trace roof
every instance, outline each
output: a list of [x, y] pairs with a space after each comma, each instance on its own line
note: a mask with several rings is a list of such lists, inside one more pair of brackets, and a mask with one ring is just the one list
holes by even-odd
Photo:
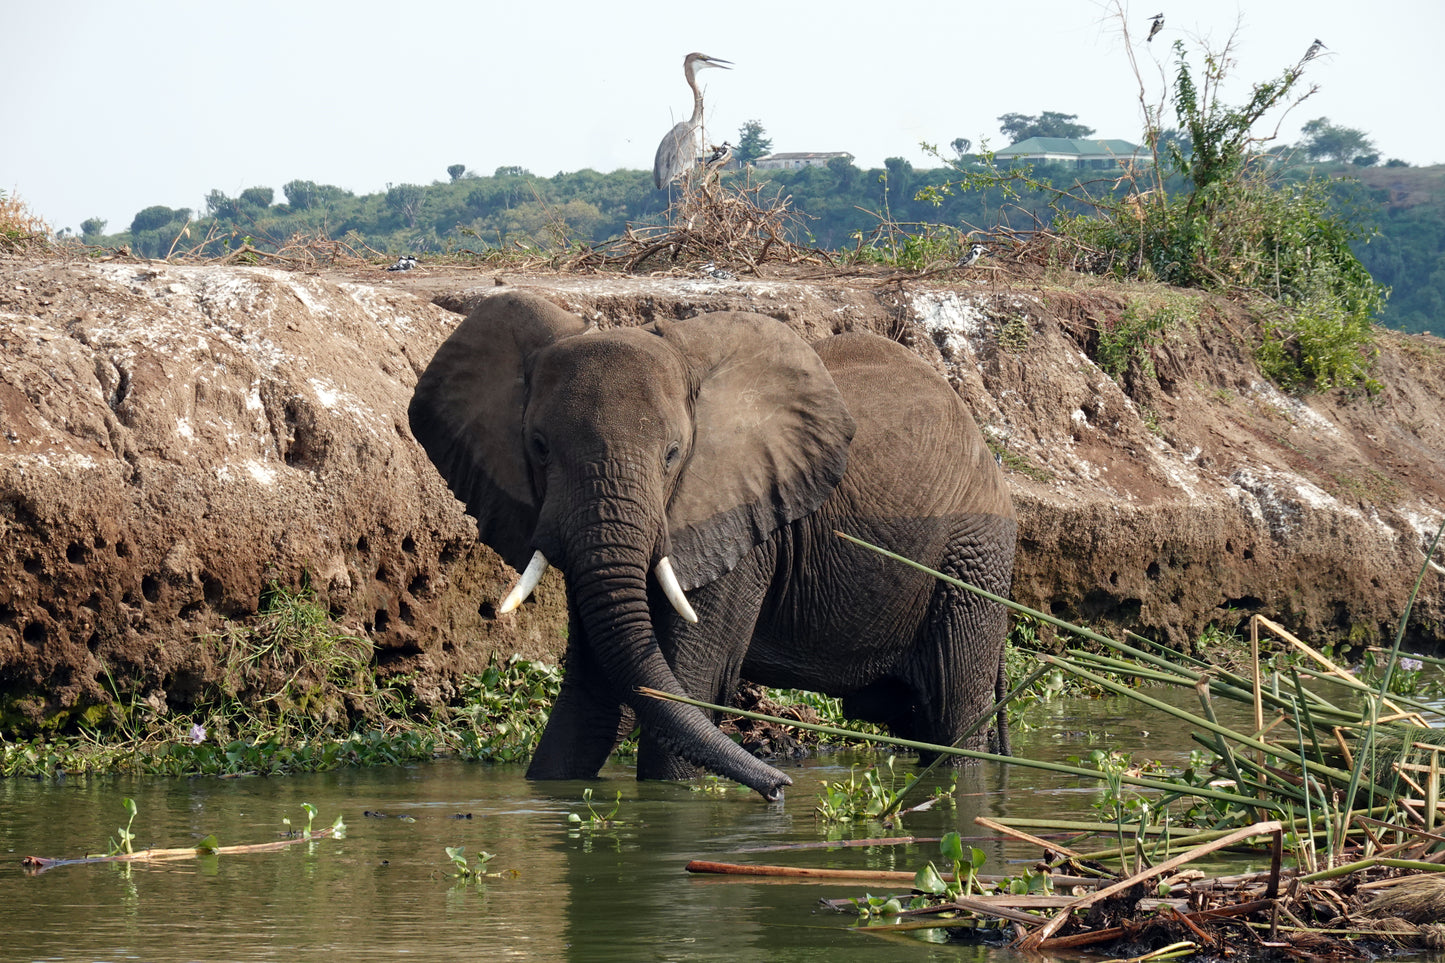
[[1121, 139], [1102, 139], [1084, 138], [1074, 139], [1058, 137], [1032, 137], [995, 152], [996, 157], [1045, 154], [1073, 156], [1100, 156], [1131, 157], [1140, 151], [1141, 147]]
[[794, 152], [774, 153], [757, 159], [761, 160], [797, 160], [823, 158], [846, 157], [854, 156], [847, 152], [839, 151], [837, 152]]

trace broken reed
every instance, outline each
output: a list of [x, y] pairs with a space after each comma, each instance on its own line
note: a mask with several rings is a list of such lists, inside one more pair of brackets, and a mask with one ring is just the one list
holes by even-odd
[[[964, 583], [840, 532], [839, 537], [925, 572], [958, 587], [1090, 640], [1129, 658], [1121, 659], [1073, 649], [1063, 658], [1043, 654], [1045, 662], [1148, 707], [1162, 711], [1192, 727], [1195, 740], [1219, 757], [1238, 793], [1230, 805], [1238, 808], [1217, 813], [1216, 826], [1266, 818], [1266, 814], [1302, 815], [1309, 832], [1301, 852], [1306, 863], [1313, 864], [1313, 837], [1324, 834], [1330, 862], [1340, 859], [1349, 836], [1364, 837], [1367, 857], [1380, 840], [1356, 821], [1355, 803], [1363, 794], [1365, 816], [1383, 806], [1383, 821], [1434, 828], [1440, 796], [1440, 749], [1445, 733], [1428, 725], [1421, 713], [1429, 708], [1413, 700], [1387, 695], [1408, 619], [1445, 527], [1443, 521], [1427, 551], [1397, 628], [1396, 636], [1378, 690], [1354, 682], [1352, 687], [1364, 697], [1362, 710], [1338, 707], [1300, 683], [1300, 672], [1292, 671], [1289, 685], [1262, 690], [1256, 645], [1251, 679], [1149, 643], [1166, 656], [1149, 653]], [[1195, 687], [1205, 715], [1186, 712], [1091, 671], [1091, 667], [1149, 682]], [[1210, 700], [1216, 695], [1254, 704], [1261, 730], [1244, 734], [1217, 723]], [[1219, 799], [1202, 791], [1209, 788], [1177, 782], [1162, 802], [1186, 796]], [[1291, 636], [1290, 640], [1331, 669], [1330, 681], [1347, 683], [1349, 677]], [[1268, 726], [1263, 725], [1263, 705], [1268, 703], [1277, 716]], [[1420, 800], [1399, 795], [1402, 784], [1418, 792]], [[1418, 711], [1405, 714], [1396, 703], [1407, 704]], [[1424, 786], [1409, 773], [1425, 774]], [[1425, 755], [1428, 765], [1413, 760]], [[1275, 729], [1284, 733], [1270, 741]]]

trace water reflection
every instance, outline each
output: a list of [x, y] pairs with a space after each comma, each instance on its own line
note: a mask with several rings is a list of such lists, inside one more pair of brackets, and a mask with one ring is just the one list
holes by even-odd
[[[1010, 952], [857, 933], [846, 918], [818, 906], [818, 899], [888, 892], [890, 887], [837, 883], [769, 883], [689, 876], [681, 868], [692, 858], [913, 872], [936, 853], [935, 844], [759, 851], [827, 838], [813, 817], [818, 787], [873, 757], [840, 753], [809, 761], [791, 772], [796, 782], [782, 803], [769, 804], [739, 787], [719, 796], [672, 784], [638, 784], [627, 766], [611, 765], [600, 782], [527, 783], [521, 766], [487, 766], [446, 760], [406, 769], [355, 770], [271, 779], [73, 779], [58, 783], [0, 779], [0, 903], [5, 909], [3, 958], [61, 960], [214, 960], [339, 959], [736, 960], [1011, 960]], [[926, 838], [955, 829], [975, 837], [975, 815], [1082, 817], [1097, 791], [1066, 776], [985, 764], [961, 773], [956, 803], [910, 817], [904, 832]], [[298, 845], [281, 852], [193, 859], [159, 865], [82, 865], [26, 876], [18, 866], [21, 855], [70, 856], [102, 850], [126, 819], [121, 799], [135, 797], [137, 846], [185, 846], [213, 833], [224, 845], [275, 840], [285, 817], [304, 824], [303, 801], [318, 807], [318, 828], [342, 813], [350, 827], [347, 838]], [[1103, 699], [1046, 711], [1014, 741], [1019, 754], [1060, 760], [1098, 745], [1184, 759], [1190, 747], [1186, 733], [1150, 730], [1125, 703]], [[517, 877], [468, 883], [450, 878], [447, 845], [497, 853], [489, 869], [516, 871]], [[621, 789], [620, 825], [592, 832], [569, 830], [567, 813], [582, 810], [581, 791], [591, 785], [601, 812]], [[1039, 854], [989, 838], [974, 842], [988, 853], [990, 871], [1007, 864], [1016, 872]], [[881, 830], [861, 825], [846, 834], [865, 839]]]

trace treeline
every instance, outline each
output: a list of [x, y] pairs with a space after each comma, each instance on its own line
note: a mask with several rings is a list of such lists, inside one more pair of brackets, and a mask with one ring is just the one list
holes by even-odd
[[[246, 241], [261, 249], [274, 249], [296, 235], [349, 239], [385, 254], [431, 254], [522, 245], [550, 251], [574, 243], [595, 243], [621, 234], [629, 227], [661, 223], [666, 216], [668, 194], [654, 189], [649, 171], [621, 170], [603, 174], [590, 169], [541, 178], [519, 167], [504, 167], [485, 177], [453, 164], [443, 182], [392, 185], [379, 193], [359, 195], [332, 185], [294, 179], [281, 187], [282, 200], [268, 187], [251, 188], [234, 197], [212, 190], [202, 211], [155, 206], [139, 211], [125, 233], [104, 237], [102, 221], [84, 222], [87, 242], [130, 245], [135, 253], [154, 258], [182, 252], [216, 256]], [[1069, 198], [1048, 190], [959, 189], [960, 172], [952, 167], [917, 169], [903, 158], [889, 158], [883, 168], [861, 169], [842, 157], [820, 167], [729, 174], [734, 184], [748, 177], [761, 186], [760, 201], [783, 199], [800, 215], [797, 242], [839, 252], [867, 243], [887, 223], [907, 231], [925, 223], [987, 233], [1002, 225], [1021, 231], [1048, 224], [1056, 209], [1081, 210], [1079, 199], [1132, 190], [1105, 172], [1081, 172], [1061, 164], [1034, 167], [1033, 178], [1073, 195]], [[1440, 169], [1370, 170], [1368, 181], [1337, 181], [1339, 209], [1380, 233], [1355, 249], [1358, 257], [1376, 280], [1393, 290], [1380, 322], [1409, 331], [1445, 330], [1445, 198], [1438, 192]], [[1415, 178], [1433, 186], [1407, 205], [1399, 203], [1386, 178]], [[1342, 166], [1339, 173], [1363, 174]]]

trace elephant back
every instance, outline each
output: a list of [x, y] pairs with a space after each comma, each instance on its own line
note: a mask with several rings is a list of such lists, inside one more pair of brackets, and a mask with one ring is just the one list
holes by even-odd
[[840, 494], [850, 491], [878, 511], [903, 517], [963, 513], [985, 513], [1012, 520], [1015, 516], [1007, 483], [963, 399], [930, 365], [907, 348], [880, 336], [855, 332], [833, 336], [814, 345], [858, 424]]

